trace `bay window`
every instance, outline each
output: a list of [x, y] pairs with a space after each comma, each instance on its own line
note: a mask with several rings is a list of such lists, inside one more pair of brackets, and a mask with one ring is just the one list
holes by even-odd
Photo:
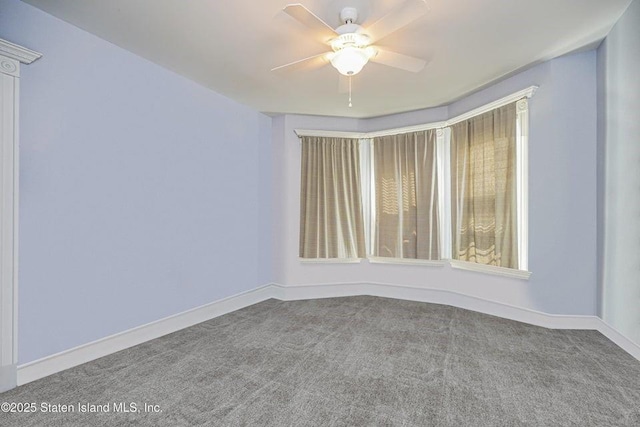
[[447, 121], [372, 133], [350, 133], [295, 130], [302, 138], [302, 159], [300, 229], [300, 256], [302, 260], [355, 261], [366, 257], [372, 262], [442, 264], [446, 259], [455, 268], [475, 270], [527, 279], [527, 169], [528, 99], [536, 89], [532, 87]]

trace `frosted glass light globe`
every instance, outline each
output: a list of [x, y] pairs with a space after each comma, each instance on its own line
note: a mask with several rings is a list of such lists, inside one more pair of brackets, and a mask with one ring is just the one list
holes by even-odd
[[351, 76], [359, 73], [371, 57], [365, 49], [349, 46], [348, 46], [334, 53], [334, 54], [330, 60], [332, 65], [342, 74], [346, 76]]

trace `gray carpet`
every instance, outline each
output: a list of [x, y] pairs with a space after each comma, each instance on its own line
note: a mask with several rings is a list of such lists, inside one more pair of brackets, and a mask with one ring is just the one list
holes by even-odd
[[[0, 414], [1, 426], [94, 426], [101, 425], [184, 426], [199, 425], [226, 426], [360, 426], [378, 425], [419, 426], [565, 426], [640, 426], [640, 363], [595, 331], [550, 330], [451, 307], [372, 297], [342, 298], [288, 302], [270, 300], [43, 379], [0, 395], [0, 402], [35, 402], [39, 412], [32, 414]], [[75, 413], [41, 413], [41, 404], [72, 404]], [[110, 413], [78, 413], [78, 404], [109, 404]], [[140, 413], [114, 413], [114, 403], [135, 403]], [[161, 412], [144, 412], [144, 403], [157, 405]]]

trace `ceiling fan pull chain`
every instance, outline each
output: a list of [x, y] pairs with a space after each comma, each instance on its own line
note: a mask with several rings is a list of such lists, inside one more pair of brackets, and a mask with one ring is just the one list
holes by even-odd
[[352, 77], [350, 74], [349, 79], [349, 102], [348, 106], [351, 107], [352, 107]]

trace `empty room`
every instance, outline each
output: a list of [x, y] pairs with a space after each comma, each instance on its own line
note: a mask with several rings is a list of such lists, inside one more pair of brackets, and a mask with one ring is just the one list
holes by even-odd
[[0, 0], [0, 426], [640, 426], [640, 0], [101, 0]]

